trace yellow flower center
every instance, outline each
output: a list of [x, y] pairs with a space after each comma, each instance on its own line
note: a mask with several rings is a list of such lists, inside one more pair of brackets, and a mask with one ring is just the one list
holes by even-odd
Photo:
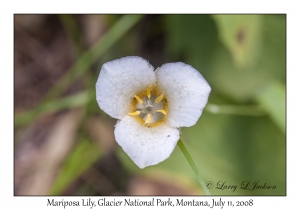
[[163, 92], [159, 91], [157, 87], [155, 86], [148, 86], [147, 89], [140, 92], [133, 96], [132, 103], [132, 112], [128, 113], [130, 115], [136, 118], [139, 122], [145, 126], [150, 127], [156, 126], [164, 122], [167, 115], [167, 101], [165, 97]]

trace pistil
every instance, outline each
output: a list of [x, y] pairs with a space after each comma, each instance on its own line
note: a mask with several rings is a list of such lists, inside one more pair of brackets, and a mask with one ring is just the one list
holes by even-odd
[[[133, 96], [134, 100], [133, 105], [136, 109], [132, 112], [128, 113], [130, 115], [138, 118], [143, 124], [145, 126], [151, 127], [153, 123], [154, 124], [164, 121], [164, 119], [167, 114], [167, 102], [164, 98], [164, 93], [161, 93], [158, 97], [154, 97], [157, 93], [158, 92], [156, 88], [151, 86], [148, 86], [145, 91], [139, 94]], [[152, 93], [151, 95], [151, 91], [153, 91]]]

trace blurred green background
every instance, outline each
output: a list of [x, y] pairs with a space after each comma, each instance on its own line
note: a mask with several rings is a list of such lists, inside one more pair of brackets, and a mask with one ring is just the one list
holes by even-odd
[[[104, 63], [124, 56], [135, 55], [145, 58], [156, 68], [165, 63], [181, 61], [191, 65], [201, 72], [212, 88], [208, 103], [196, 126], [181, 129], [181, 138], [195, 162], [204, 180], [212, 183], [210, 191], [212, 195], [286, 195], [286, 50], [286, 15], [14, 15], [14, 86], [15, 132], [14, 153], [15, 195], [199, 195], [203, 193], [194, 173], [178, 147], [167, 160], [157, 165], [139, 169], [115, 142], [113, 134], [115, 121], [99, 109], [95, 95], [95, 85], [101, 67]], [[243, 181], [249, 182], [250, 189], [256, 181], [260, 185], [272, 186], [272, 189], [261, 189], [247, 190], [240, 188]], [[228, 186], [237, 186], [236, 190], [217, 188]]]

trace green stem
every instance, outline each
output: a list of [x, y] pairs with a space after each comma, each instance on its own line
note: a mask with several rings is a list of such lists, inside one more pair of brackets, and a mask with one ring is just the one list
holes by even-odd
[[234, 115], [253, 116], [261, 116], [265, 115], [265, 111], [259, 106], [255, 105], [220, 105], [212, 104], [208, 103], [205, 108], [204, 110], [213, 114], [229, 114]]
[[206, 195], [211, 195], [209, 190], [207, 189], [205, 181], [204, 181], [199, 172], [191, 156], [181, 140], [179, 139], [178, 143], [177, 144], [178, 146], [181, 150], [187, 160], [194, 172], [202, 188]]

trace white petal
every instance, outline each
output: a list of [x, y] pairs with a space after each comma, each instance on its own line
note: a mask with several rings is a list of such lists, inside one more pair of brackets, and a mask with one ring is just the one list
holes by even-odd
[[100, 72], [96, 85], [96, 96], [99, 107], [108, 114], [114, 118], [120, 119], [132, 110], [129, 110], [133, 96], [139, 91], [141, 91], [147, 88], [147, 86], [155, 84], [156, 80], [153, 66], [150, 65], [145, 59], [135, 56], [130, 56], [108, 62], [103, 65]]
[[116, 124], [115, 132], [115, 138], [118, 143], [132, 160], [137, 165], [141, 168], [152, 165], [156, 164], [163, 161], [168, 158], [174, 149], [179, 139], [179, 130], [175, 128], [172, 128], [164, 124], [151, 128], [146, 127], [141, 125], [137, 120], [130, 116], [126, 116]]
[[168, 102], [168, 115], [166, 123], [172, 127], [181, 127], [183, 126], [188, 127], [194, 125], [202, 114], [202, 111], [208, 101], [208, 97], [211, 90], [210, 86], [200, 73], [195, 69], [192, 66], [179, 62], [175, 63], [169, 63], [164, 65], [155, 71], [157, 76], [158, 85], [164, 93]]

